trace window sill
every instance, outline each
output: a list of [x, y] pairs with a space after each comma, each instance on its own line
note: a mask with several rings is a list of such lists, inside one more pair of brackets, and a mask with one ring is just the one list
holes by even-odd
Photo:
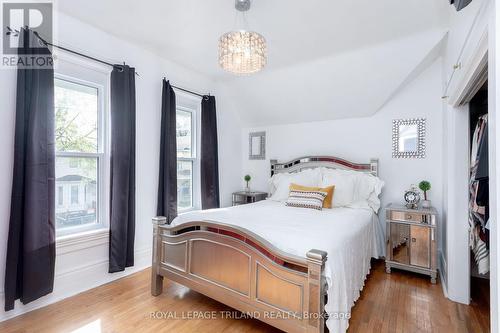
[[193, 208], [182, 209], [178, 210], [178, 214], [180, 215], [186, 213], [195, 211], [199, 211], [202, 210], [196, 207], [191, 207]]
[[97, 246], [109, 243], [109, 229], [100, 228], [102, 229], [93, 230], [70, 235], [61, 236], [56, 238], [56, 255], [64, 254]]

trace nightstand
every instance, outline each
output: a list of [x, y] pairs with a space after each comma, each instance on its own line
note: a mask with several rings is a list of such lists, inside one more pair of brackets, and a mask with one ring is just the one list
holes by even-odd
[[402, 269], [431, 276], [431, 283], [436, 283], [437, 273], [437, 211], [434, 207], [426, 208], [410, 209], [403, 205], [393, 204], [389, 204], [386, 208], [386, 240], [387, 244], [386, 267], [386, 272], [390, 273], [392, 268]]
[[251, 203], [257, 202], [266, 199], [268, 194], [266, 192], [250, 191], [240, 191], [238, 192], [234, 192], [232, 195], [232, 204], [233, 206]]

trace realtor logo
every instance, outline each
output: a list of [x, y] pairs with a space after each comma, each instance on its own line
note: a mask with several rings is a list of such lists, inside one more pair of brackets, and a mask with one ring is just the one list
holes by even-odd
[[[48, 59], [46, 55], [37, 55], [36, 49], [42, 49], [47, 48], [35, 34], [27, 34], [21, 37], [21, 29], [23, 28], [32, 30], [46, 41], [52, 41], [53, 33], [53, 2], [22, 2], [4, 1], [2, 4], [2, 48], [3, 54], [2, 67], [11, 66], [16, 66], [43, 67], [47, 64], [40, 59], [37, 61], [26, 61], [28, 56], [22, 56], [29, 54], [38, 58]], [[24, 45], [19, 45], [21, 41]], [[20, 38], [27, 36], [29, 38]]]

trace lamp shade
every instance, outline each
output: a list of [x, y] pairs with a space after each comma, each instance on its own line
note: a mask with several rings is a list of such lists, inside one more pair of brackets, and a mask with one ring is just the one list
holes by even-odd
[[219, 40], [219, 65], [225, 70], [232, 73], [242, 75], [255, 73], [263, 69], [267, 63], [267, 48], [265, 38], [257, 32], [247, 31], [231, 31], [221, 36]]

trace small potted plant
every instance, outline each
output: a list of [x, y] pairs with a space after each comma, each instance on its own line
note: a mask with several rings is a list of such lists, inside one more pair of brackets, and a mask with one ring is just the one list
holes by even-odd
[[425, 208], [430, 208], [431, 206], [431, 201], [427, 199], [427, 190], [428, 192], [431, 188], [431, 185], [429, 181], [424, 180], [420, 182], [419, 185], [420, 190], [422, 190], [424, 195], [424, 199], [422, 202], [422, 207]]
[[251, 181], [251, 177], [250, 175], [246, 175], [244, 176], [244, 180], [246, 183], [246, 192], [250, 192], [249, 182]]

